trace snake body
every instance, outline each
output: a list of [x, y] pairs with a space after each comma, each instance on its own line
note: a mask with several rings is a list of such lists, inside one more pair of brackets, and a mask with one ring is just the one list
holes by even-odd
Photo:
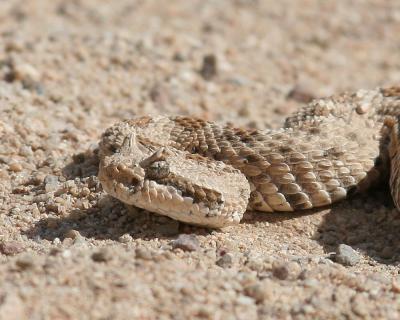
[[278, 130], [261, 130], [236, 128], [230, 125], [223, 126], [200, 119], [181, 116], [168, 117], [162, 116], [137, 118], [120, 122], [107, 129], [103, 135], [100, 145], [100, 159], [99, 178], [105, 191], [123, 202], [165, 215], [184, 222], [211, 227], [221, 227], [239, 222], [246, 209], [270, 212], [279, 211], [295, 211], [328, 205], [343, 199], [355, 192], [363, 191], [376, 184], [389, 178], [394, 203], [398, 205], [400, 197], [398, 183], [399, 162], [397, 150], [398, 132], [398, 117], [400, 113], [400, 88], [394, 87], [385, 89], [361, 90], [354, 93], [345, 93], [327, 98], [314, 100], [287, 119], [283, 128]]

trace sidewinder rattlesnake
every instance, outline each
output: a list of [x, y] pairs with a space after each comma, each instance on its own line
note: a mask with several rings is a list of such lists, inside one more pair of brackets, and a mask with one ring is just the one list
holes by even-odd
[[235, 128], [229, 125], [222, 126], [199, 119], [181, 116], [169, 117], [162, 116], [137, 118], [120, 122], [105, 131], [100, 144], [100, 159], [99, 178], [105, 191], [126, 204], [133, 205], [188, 223], [212, 227], [219, 227], [239, 223], [246, 209], [270, 212], [279, 211], [294, 211], [323, 206], [339, 201], [356, 192], [364, 191], [376, 183], [388, 180], [395, 205], [399, 208], [400, 201], [399, 186], [399, 154], [398, 150], [400, 105], [400, 86], [385, 89], [361, 90], [351, 94], [347, 93], [313, 101], [286, 120], [284, 128], [279, 130], [260, 130]]

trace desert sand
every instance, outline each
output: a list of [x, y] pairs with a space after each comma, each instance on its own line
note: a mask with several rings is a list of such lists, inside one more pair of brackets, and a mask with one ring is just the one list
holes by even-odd
[[187, 225], [125, 205], [104, 193], [97, 178], [98, 164], [97, 148], [102, 132], [116, 121], [142, 115], [173, 114], [198, 116], [211, 121], [261, 129], [281, 127], [286, 117], [313, 98], [346, 91], [396, 85], [400, 79], [400, 5], [398, 1], [344, 1], [182, 0], [160, 1], [155, 0], [85, 1], [40, 0], [30, 1], [0, 1], [0, 319], [358, 319], [400, 319], [399, 235], [400, 217], [384, 187], [329, 208], [285, 214], [248, 212], [240, 225], [220, 230], [211, 230]]

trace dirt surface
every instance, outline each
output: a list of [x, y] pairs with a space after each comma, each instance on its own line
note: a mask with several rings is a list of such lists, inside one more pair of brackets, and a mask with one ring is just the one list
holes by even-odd
[[25, 1], [0, 1], [0, 319], [262, 319], [275, 318], [290, 319], [375, 318], [396, 319], [400, 317], [399, 237], [400, 217], [384, 189], [337, 205], [333, 208], [293, 214], [268, 214], [248, 212], [242, 224], [219, 232], [190, 226], [134, 208], [128, 208], [104, 194], [97, 178], [97, 144], [104, 129], [118, 120], [146, 114], [178, 114], [199, 116], [209, 120], [259, 128], [281, 127], [285, 117], [310, 99], [343, 91], [397, 84], [400, 79], [400, 5], [397, 0], [389, 1], [259, 1], [255, 0], [197, 1], [92, 1]]

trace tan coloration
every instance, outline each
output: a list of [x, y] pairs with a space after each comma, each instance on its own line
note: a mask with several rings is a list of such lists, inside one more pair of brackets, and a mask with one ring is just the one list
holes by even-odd
[[400, 208], [400, 178], [399, 174], [400, 166], [399, 139], [400, 141], [399, 121], [392, 118], [386, 120], [384, 124], [384, 128], [388, 130], [389, 132], [388, 136], [390, 141], [388, 149], [390, 160], [390, 178], [389, 183], [393, 200], [397, 208]]
[[[343, 199], [351, 192], [363, 191], [387, 176], [388, 146], [392, 162], [391, 185], [394, 199], [398, 204], [397, 169], [393, 167], [399, 161], [397, 152], [398, 128], [397, 117], [400, 104], [398, 88], [367, 91], [361, 90], [353, 94], [344, 94], [324, 99], [315, 100], [287, 120], [283, 129], [274, 131], [264, 131], [240, 129], [186, 117], [147, 117], [121, 122], [108, 129], [103, 136], [101, 147], [100, 179], [106, 191], [123, 202], [157, 212], [185, 222], [214, 227], [219, 227], [239, 222], [246, 208], [269, 212], [278, 211], [292, 211], [328, 205]], [[391, 119], [382, 124], [387, 116]]]
[[[246, 208], [250, 190], [245, 176], [238, 170], [219, 161], [214, 161], [198, 155], [191, 155], [171, 147], [164, 141], [172, 122], [166, 118], [154, 118], [148, 123], [142, 118], [135, 121], [129, 121], [121, 123], [107, 130], [104, 135], [101, 147], [102, 160], [100, 166], [99, 177], [105, 190], [112, 195], [124, 202], [186, 222], [196, 224], [216, 227], [239, 222]], [[154, 139], [151, 144], [148, 142], [152, 131]]]

